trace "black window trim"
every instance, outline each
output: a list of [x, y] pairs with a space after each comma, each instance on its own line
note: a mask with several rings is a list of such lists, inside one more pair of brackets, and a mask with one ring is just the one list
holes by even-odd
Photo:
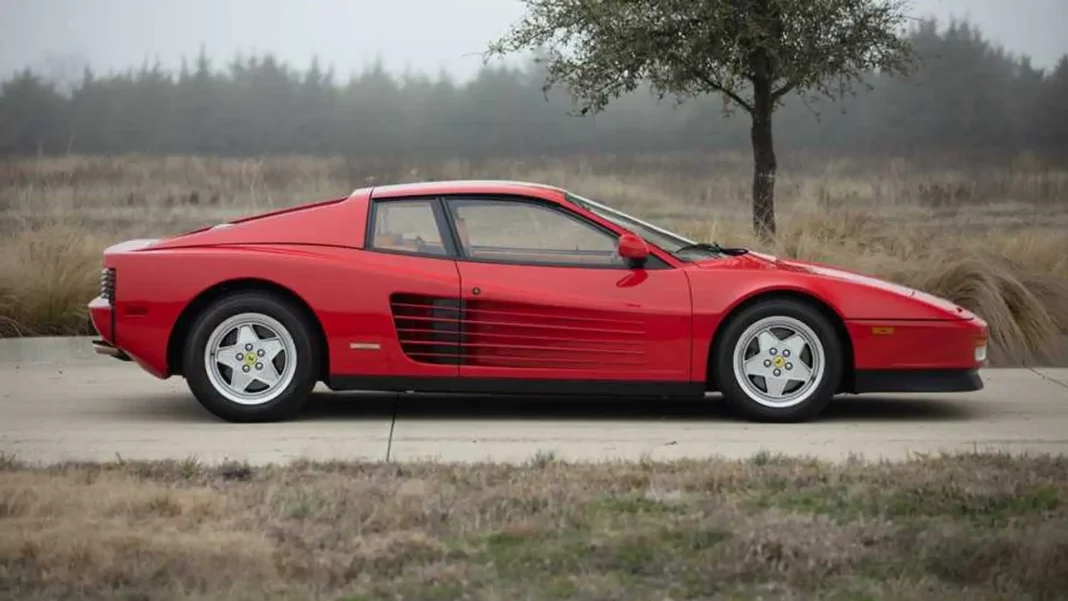
[[[518, 194], [476, 193], [453, 193], [449, 194], [420, 194], [382, 198], [370, 197], [365, 230], [365, 251], [402, 256], [500, 265], [575, 268], [623, 271], [635, 271], [634, 267], [625, 264], [611, 265], [602, 265], [578, 262], [520, 261], [507, 261], [496, 259], [481, 259], [469, 257], [463, 252], [455, 222], [456, 216], [452, 208], [453, 202], [466, 201], [492, 201], [533, 204], [554, 211], [604, 233], [617, 242], [621, 235], [607, 227], [557, 203], [536, 197]], [[431, 205], [446, 254], [440, 255], [374, 247], [374, 231], [379, 207], [383, 204], [393, 202], [410, 202], [425, 201]], [[649, 270], [668, 270], [676, 268], [650, 251], [647, 261], [640, 269]]]
[[[523, 260], [511, 261], [495, 259], [481, 259], [468, 256], [463, 252], [455, 226], [457, 216], [452, 208], [455, 203], [467, 201], [493, 201], [517, 204], [531, 204], [557, 212], [564, 216], [605, 234], [611, 239], [618, 241], [620, 234], [557, 203], [536, 197], [515, 194], [471, 193], [444, 194], [439, 197], [447, 213], [448, 232], [457, 251], [457, 261], [503, 265], [575, 268], [626, 271], [632, 271], [636, 269], [625, 264], [611, 265], [604, 265], [576, 262], [559, 262]], [[672, 266], [651, 252], [645, 264], [641, 269], [649, 270], [672, 269]]]
[[[438, 195], [416, 195], [392, 198], [370, 199], [365, 228], [365, 238], [364, 249], [373, 252], [393, 255], [455, 261], [459, 255], [456, 238], [445, 214], [445, 209]], [[379, 209], [383, 204], [392, 202], [424, 202], [430, 205], [445, 254], [432, 254], [385, 248], [379, 248], [374, 245], [374, 233]]]

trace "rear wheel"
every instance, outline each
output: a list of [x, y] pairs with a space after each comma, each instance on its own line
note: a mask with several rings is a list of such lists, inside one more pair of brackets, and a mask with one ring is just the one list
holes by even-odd
[[745, 309], [727, 323], [719, 344], [714, 351], [714, 375], [721, 391], [730, 405], [746, 417], [754, 420], [786, 422], [810, 419], [824, 410], [838, 387], [843, 371], [842, 346], [830, 321], [810, 304], [791, 299], [774, 299], [755, 304]]
[[274, 421], [293, 417], [305, 403], [317, 380], [318, 346], [314, 342], [312, 329], [300, 310], [284, 299], [264, 292], [246, 292], [223, 298], [212, 305], [195, 320], [184, 351], [184, 371], [190, 390], [204, 407], [219, 418], [237, 422]]

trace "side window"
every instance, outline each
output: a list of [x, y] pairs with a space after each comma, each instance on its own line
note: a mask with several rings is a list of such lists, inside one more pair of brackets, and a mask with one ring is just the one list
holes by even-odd
[[426, 200], [390, 200], [388, 201], [376, 201], [374, 205], [371, 247], [375, 249], [437, 256], [446, 254], [431, 202]]
[[624, 265], [616, 250], [616, 237], [573, 216], [552, 208], [532, 202], [499, 200], [456, 200], [449, 203], [464, 254], [471, 258], [504, 262], [573, 265]]

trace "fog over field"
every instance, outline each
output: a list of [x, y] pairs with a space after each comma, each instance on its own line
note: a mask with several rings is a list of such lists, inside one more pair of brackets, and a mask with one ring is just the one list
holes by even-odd
[[[289, 154], [419, 158], [423, 160], [602, 153], [620, 154], [685, 152], [699, 150], [750, 150], [749, 120], [743, 113], [724, 119], [721, 97], [700, 95], [679, 105], [671, 95], [659, 101], [646, 85], [622, 97], [595, 116], [575, 117], [576, 105], [563, 85], [543, 92], [546, 71], [521, 52], [484, 65], [483, 53], [521, 14], [522, 4], [512, 0], [372, 3], [358, 2], [155, 2], [46, 0], [33, 3], [0, 0], [0, 74], [0, 154], [181, 154], [247, 156]], [[1002, 162], [1006, 153], [1032, 152], [1063, 157], [1068, 149], [1068, 52], [1068, 3], [1057, 0], [1028, 0], [1024, 2], [914, 0], [907, 33], [921, 62], [909, 78], [867, 70], [855, 91], [838, 102], [790, 92], [775, 115], [774, 134], [779, 150], [803, 149], [833, 156], [864, 154], [924, 155], [938, 165], [948, 153], [991, 156]]]
[[[202, 43], [210, 57], [219, 61], [229, 60], [236, 52], [273, 52], [282, 60], [304, 67], [316, 56], [344, 77], [379, 55], [390, 71], [401, 71], [407, 66], [432, 74], [442, 67], [462, 79], [473, 76], [482, 64], [479, 56], [488, 40], [495, 37], [522, 15], [522, 4], [516, 0], [318, 0], [307, 3], [288, 0], [63, 0], [0, 0], [0, 75], [5, 76], [26, 66], [56, 69], [69, 77], [80, 80], [81, 68], [76, 62], [85, 61], [102, 71], [117, 70], [158, 57], [165, 67], [177, 69], [183, 56], [195, 56]], [[1036, 67], [1051, 68], [1068, 48], [1068, 4], [1062, 0], [912, 0], [912, 11], [916, 17], [967, 18], [993, 39], [1014, 51], [1032, 56]]]

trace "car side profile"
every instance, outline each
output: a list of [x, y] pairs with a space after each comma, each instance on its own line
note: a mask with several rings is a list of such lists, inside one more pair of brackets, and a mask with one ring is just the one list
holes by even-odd
[[837, 393], [973, 391], [983, 387], [978, 371], [985, 363], [988, 326], [981, 318], [947, 300], [847, 270], [691, 240], [564, 189], [546, 185], [505, 181], [452, 181], [361, 188], [346, 197], [261, 214], [167, 238], [125, 241], [104, 250], [100, 295], [89, 304], [97, 352], [132, 361], [157, 378], [184, 377], [197, 400], [218, 418], [241, 422], [279, 420], [296, 416], [318, 381], [333, 390], [678, 397], [700, 399], [716, 391], [743, 416], [759, 421], [801, 421], [818, 416]]

